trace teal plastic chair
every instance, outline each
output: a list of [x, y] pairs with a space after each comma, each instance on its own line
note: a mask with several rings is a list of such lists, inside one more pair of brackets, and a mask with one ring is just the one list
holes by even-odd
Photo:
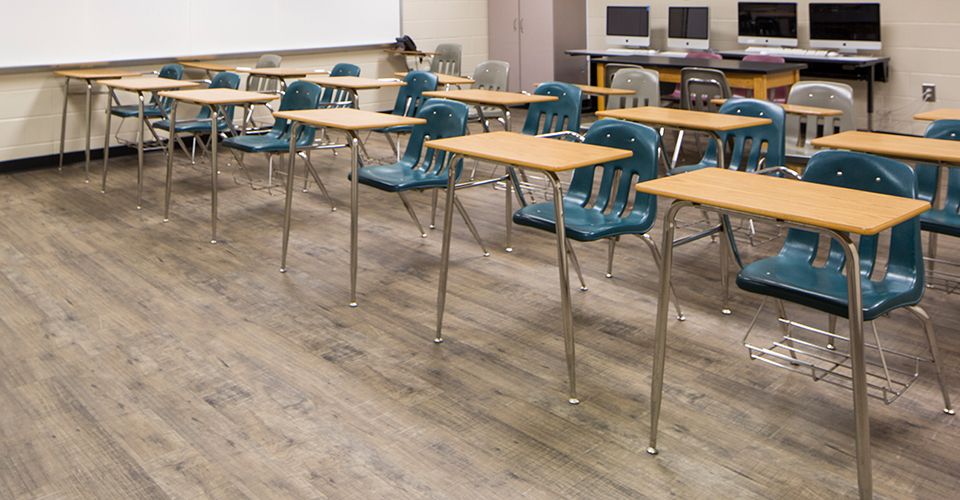
[[[657, 210], [656, 196], [636, 192], [634, 185], [657, 177], [658, 155], [660, 137], [657, 131], [645, 125], [612, 119], [602, 119], [593, 124], [584, 137], [584, 143], [633, 151], [632, 157], [600, 165], [583, 167], [574, 170], [571, 182], [563, 198], [564, 224], [567, 238], [583, 242], [590, 242], [606, 239], [609, 243], [607, 277], [611, 278], [615, 245], [621, 236], [631, 234], [641, 237], [650, 250], [658, 269], [660, 264], [660, 254], [655, 243], [648, 233], [655, 223]], [[517, 224], [552, 232], [556, 231], [556, 213], [552, 202], [542, 202], [525, 206], [514, 213], [513, 220]], [[579, 276], [579, 266], [572, 251], [572, 260]], [[675, 298], [678, 318], [683, 319], [683, 315]], [[586, 289], [581, 278], [581, 289]], [[599, 187], [595, 189], [599, 175]]]
[[[742, 290], [809, 307], [830, 314], [831, 330], [835, 330], [835, 317], [848, 317], [848, 286], [845, 271], [845, 254], [838, 242], [832, 240], [822, 265], [816, 260], [821, 252], [819, 235], [810, 231], [790, 229], [779, 255], [758, 260], [743, 267], [735, 281]], [[896, 309], [907, 308], [923, 323], [932, 357], [937, 370], [946, 409], [952, 411], [929, 316], [919, 306], [925, 289], [924, 264], [921, 245], [920, 218], [916, 217], [893, 227], [890, 231], [889, 253], [884, 273], [877, 270], [879, 235], [860, 237], [858, 247], [860, 262], [863, 316], [864, 321], [872, 321]], [[917, 197], [917, 179], [913, 171], [906, 165], [898, 161], [868, 154], [843, 151], [824, 151], [812, 156], [801, 181], [836, 186], [910, 198]]]
[[[207, 148], [199, 139], [199, 135], [210, 134], [212, 130], [212, 126], [210, 122], [210, 108], [203, 105], [194, 120], [178, 120], [173, 134], [184, 153], [191, 157], [191, 162], [195, 164], [196, 146], [198, 141], [205, 152]], [[209, 88], [239, 89], [240, 75], [230, 72], [222, 72], [215, 75], [211, 81]], [[228, 130], [234, 118], [235, 105], [225, 106], [218, 114], [218, 124], [217, 129], [218, 133]], [[165, 118], [154, 123], [153, 127], [170, 132], [170, 122]], [[189, 152], [178, 134], [192, 134], [192, 147]]]
[[544, 102], [530, 104], [522, 130], [523, 134], [532, 135], [554, 134], [568, 132], [579, 132], [582, 104], [582, 94], [579, 88], [570, 84], [559, 82], [548, 82], [538, 86], [534, 93], [538, 95], [546, 95], [559, 97], [557, 101]]
[[[453, 166], [448, 165], [448, 154], [442, 151], [424, 148], [425, 141], [461, 136], [467, 132], [468, 106], [462, 103], [443, 99], [431, 99], [417, 110], [415, 117], [426, 119], [426, 124], [413, 126], [403, 157], [394, 164], [375, 166], [366, 166], [358, 171], [358, 183], [389, 192], [397, 193], [411, 218], [418, 228], [421, 237], [427, 237], [412, 206], [404, 193], [411, 190], [439, 190], [447, 187], [451, 168], [458, 180], [462, 171], [462, 159]], [[459, 199], [455, 198], [455, 205], [473, 236], [481, 247], [485, 257], [489, 254], [474, 225]]]
[[[930, 232], [960, 237], [960, 170], [953, 168], [949, 168], [947, 182], [948, 186], [943, 208], [929, 211], [921, 215], [921, 229]], [[929, 164], [917, 164], [916, 169], [918, 180], [918, 198], [932, 202], [940, 179], [938, 166]], [[923, 137], [948, 140], [960, 140], [960, 120], [938, 120], [929, 125]]]
[[[164, 98], [159, 98], [158, 94], [153, 94], [149, 103], [144, 105], [144, 117], [149, 119], [164, 118], [171, 108], [172, 104], [171, 100]], [[159, 78], [165, 78], [177, 80], [181, 80], [185, 69], [179, 64], [167, 64], [162, 67], [158, 74]], [[123, 118], [136, 118], [139, 113], [139, 105], [123, 105], [121, 106], [114, 106], [111, 110], [111, 114]]]
[[[767, 118], [771, 119], [772, 124], [718, 133], [724, 145], [733, 140], [733, 149], [726, 162], [727, 168], [752, 172], [768, 171], [765, 167], [782, 167], [785, 163], [785, 114], [782, 107], [769, 102], [755, 99], [730, 99], [719, 108], [719, 113], [725, 114]], [[711, 141], [701, 161], [696, 164], [677, 167], [670, 170], [669, 175], [718, 166], [716, 141]], [[787, 169], [776, 169], [778, 173]], [[762, 151], [765, 145], [766, 151]]]
[[[341, 89], [328, 88], [324, 88], [319, 101], [321, 107], [329, 108], [338, 107], [347, 107], [352, 105], [347, 92]], [[338, 63], [330, 71], [329, 76], [335, 77], [346, 76], [359, 77], [361, 72], [360, 66], [348, 63]]]
[[[438, 83], [438, 78], [436, 74], [424, 71], [411, 71], [403, 78], [406, 85], [400, 88], [391, 114], [401, 116], [415, 116], [427, 100], [421, 93], [428, 91], [436, 91]], [[411, 134], [413, 126], [399, 126], [372, 130], [385, 135], [398, 161], [401, 159], [399, 136], [405, 134]], [[391, 134], [397, 135], [396, 141]]]
[[[262, 153], [268, 156], [268, 185], [272, 186], [273, 163], [276, 156], [289, 152], [291, 127], [287, 119], [277, 118], [272, 127], [267, 133], [259, 135], [244, 135], [231, 137], [223, 141], [222, 145], [231, 150], [241, 167], [245, 169], [242, 153]], [[299, 79], [289, 85], [280, 102], [279, 111], [318, 109], [322, 88], [315, 83]], [[299, 126], [295, 145], [299, 155], [304, 161], [306, 169], [316, 182], [334, 210], [333, 202], [309, 158], [308, 151], [313, 147], [316, 136], [316, 129], [311, 126]]]

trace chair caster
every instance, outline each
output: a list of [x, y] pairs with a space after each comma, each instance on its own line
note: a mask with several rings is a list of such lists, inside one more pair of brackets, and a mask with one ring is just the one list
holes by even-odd
[[610, 273], [606, 273], [605, 276], [605, 277], [609, 279], [613, 277], [614, 276]]
[[443, 339], [438, 337], [439, 338], [436, 338], [432, 341], [436, 344], [440, 344], [443, 343], [444, 340]]
[[581, 401], [577, 398], [569, 398], [568, 401], [569, 404], [574, 405], [578, 405], [580, 402]]
[[513, 251], [513, 247], [506, 247], [505, 250], [508, 253], [512, 253]]
[[491, 255], [490, 252], [484, 252], [483, 255], [483, 257], [489, 257]]
[[676, 319], [681, 322], [686, 320], [687, 319], [685, 315], [681, 314], [680, 314], [676, 316]]
[[582, 286], [578, 289], [582, 292], [585, 292], [589, 290], [589, 288], [585, 286]]
[[427, 227], [432, 230], [436, 228], [437, 227], [433, 224], [431, 224]]
[[351, 302], [350, 304], [349, 302], [349, 307], [353, 308], [357, 308], [358, 307], [358, 303], [356, 302]]
[[646, 452], [650, 455], [656, 455], [658, 454], [658, 450], [654, 447], [648, 447], [646, 450]]
[[721, 310], [721, 313], [724, 315], [728, 315], [726, 316], [732, 315], [732, 310], [728, 308], [725, 308]]
[[955, 410], [952, 408], [946, 408], [943, 410], [945, 414], [951, 415], [955, 415]]

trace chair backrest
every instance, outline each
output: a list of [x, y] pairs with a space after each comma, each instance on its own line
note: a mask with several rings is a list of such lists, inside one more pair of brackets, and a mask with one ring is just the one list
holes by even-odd
[[691, 51], [686, 54], [685, 59], [697, 59], [718, 60], [722, 60], [723, 58], [721, 54], [709, 52], [697, 51]]
[[[785, 152], [784, 129], [785, 114], [781, 106], [767, 101], [755, 99], [730, 99], [720, 108], [719, 113], [752, 117], [770, 118], [771, 124], [718, 133], [723, 143], [727, 144], [732, 141], [733, 145], [726, 162], [727, 168], [752, 172], [758, 170], [762, 158], [766, 167], [781, 166], [785, 165]], [[717, 146], [715, 141], [710, 141], [703, 159], [709, 163], [717, 163]]]
[[420, 70], [408, 72], [404, 79], [405, 86], [400, 87], [392, 114], [403, 116], [415, 116], [419, 109], [424, 104], [426, 100], [421, 94], [426, 91], [433, 91], [437, 89], [438, 79], [437, 74]]
[[786, 136], [789, 144], [798, 144], [801, 132], [805, 135], [804, 144], [808, 144], [813, 139], [843, 131], [854, 129], [854, 101], [853, 88], [848, 84], [820, 81], [802, 81], [793, 85], [788, 96], [787, 104], [803, 105], [840, 110], [843, 114], [837, 117], [824, 117], [822, 129], [812, 120], [806, 124], [806, 130], [802, 130], [800, 116], [792, 115], [787, 117]]
[[[823, 151], [814, 155], [808, 163], [802, 178], [802, 182], [811, 182], [910, 198], [916, 198], [916, 177], [912, 170], [902, 162], [869, 154], [844, 151]], [[916, 217], [892, 227], [885, 275], [882, 280], [891, 279], [913, 281], [917, 301], [922, 296], [924, 284], [923, 261], [919, 219]], [[813, 264], [817, 256], [819, 235], [805, 230], [790, 229], [780, 254]], [[879, 279], [873, 276], [877, 261], [879, 235], [860, 237], [858, 244], [862, 277]], [[845, 259], [844, 252], [836, 241], [832, 241], [824, 266], [839, 273], [844, 271]]]
[[[919, 164], [915, 166], [918, 179], [918, 198], [928, 201], [932, 201], [939, 185], [939, 167], [931, 164]], [[947, 140], [960, 140], [960, 120], [939, 120], [929, 124], [923, 137]], [[944, 209], [956, 212], [960, 211], [960, 169], [950, 167], [948, 171], [948, 183]]]
[[681, 69], [681, 108], [699, 111], [714, 111], [717, 107], [710, 102], [715, 98], [729, 99], [732, 94], [725, 75], [722, 71], [708, 68], [687, 67]]
[[[238, 90], [241, 79], [239, 75], [235, 73], [225, 71], [216, 74], [212, 79], [209, 88], [215, 89], [217, 88]], [[229, 123], [233, 121], [235, 105], [223, 106], [223, 114], [219, 117]], [[201, 106], [199, 113], [198, 111], [197, 119], [210, 119], [210, 108], [207, 106]]]
[[[315, 83], [304, 80], [298, 80], [288, 86], [280, 102], [279, 111], [316, 109], [319, 104], [319, 98], [323, 88]], [[289, 140], [290, 128], [287, 119], [277, 118], [268, 134], [284, 140]], [[297, 146], [304, 147], [313, 143], [315, 135], [315, 128], [311, 126], [302, 126], [297, 141]]]
[[[256, 76], [249, 78], [247, 90], [262, 92], [277, 92], [279, 83], [276, 78], [266, 78]], [[282, 61], [282, 56], [274, 54], [262, 54], [255, 65], [256, 68], [272, 68], [279, 67]]]
[[538, 95], [547, 95], [559, 97], [557, 101], [533, 103], [529, 106], [522, 133], [529, 135], [537, 135], [562, 131], [570, 131], [579, 132], [581, 115], [582, 99], [582, 91], [577, 87], [568, 83], [554, 82], [548, 82], [538, 86], [534, 93]]
[[[350, 100], [349, 93], [342, 89], [324, 88], [320, 98], [320, 103], [327, 104], [337, 102], [345, 102]], [[337, 77], [340, 76], [348, 76], [359, 77], [361, 72], [360, 66], [348, 63], [338, 63], [330, 71], [329, 76]], [[345, 107], [349, 104], [342, 104], [344, 105], [328, 106], [326, 107]]]
[[473, 88], [500, 91], [508, 91], [510, 66], [507, 61], [489, 60], [479, 63], [474, 72], [473, 79], [474, 81]]
[[[630, 223], [652, 227], [656, 216], [656, 196], [638, 193], [634, 187], [636, 183], [653, 179], [657, 177], [659, 134], [655, 130], [645, 125], [613, 119], [601, 119], [592, 125], [585, 137], [585, 143], [633, 151], [633, 156], [601, 165], [582, 167], [574, 170], [571, 183], [563, 199], [622, 218], [632, 215], [640, 215]], [[601, 176], [599, 186], [594, 190], [598, 168]]]
[[611, 109], [616, 109], [645, 106], [660, 106], [659, 73], [651, 70], [631, 68], [625, 68], [617, 71], [614, 75], [610, 85], [611, 88], [634, 90], [635, 94], [630, 96], [612, 96], [608, 98], [606, 108]]
[[[445, 99], [430, 99], [416, 112], [416, 117], [425, 119], [427, 123], [414, 126], [410, 135], [405, 152], [401, 160], [401, 164], [413, 168], [419, 169], [426, 173], [437, 175], [445, 173], [445, 164], [448, 156], [445, 152], [433, 149], [425, 149], [423, 145], [425, 141], [461, 136], [466, 134], [469, 108], [466, 104]], [[458, 178], [462, 169], [462, 158], [454, 168]]]
[[430, 67], [430, 72], [457, 76], [461, 75], [462, 46], [460, 44], [448, 43], [439, 44], [435, 50], [436, 54], [432, 59]]
[[[184, 69], [182, 65], [174, 63], [163, 65], [158, 73], [159, 77], [168, 79], [181, 80], [184, 73]], [[150, 103], [155, 105], [159, 103], [165, 111], [169, 112], [172, 106], [172, 100], [165, 98], [160, 98], [158, 93], [153, 93], [150, 100]]]

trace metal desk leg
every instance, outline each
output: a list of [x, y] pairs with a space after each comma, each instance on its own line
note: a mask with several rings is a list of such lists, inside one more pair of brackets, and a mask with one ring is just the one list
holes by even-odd
[[101, 193], [105, 193], [108, 168], [110, 145], [112, 106], [111, 102], [108, 98], [108, 101], [105, 113], [105, 129], [104, 138], [103, 161], [102, 182]]
[[302, 126], [296, 122], [291, 122], [290, 126], [289, 157], [287, 172], [287, 181], [285, 199], [285, 208], [284, 213], [281, 264], [280, 270], [282, 274], [286, 272], [286, 263], [291, 222], [292, 212], [293, 190], [293, 176], [295, 167], [296, 151], [296, 138]]
[[717, 162], [719, 168], [726, 168], [725, 151], [725, 145], [723, 140], [720, 135], [716, 132], [711, 132], [712, 137], [713, 136], [716, 143], [717, 151]]
[[172, 190], [172, 177], [174, 149], [174, 138], [176, 127], [176, 121], [178, 101], [174, 99], [171, 103], [171, 110], [169, 126], [169, 132], [167, 158], [167, 164], [165, 184], [164, 209], [163, 222], [168, 222], [171, 202]]
[[89, 184], [89, 172], [91, 156], [91, 149], [90, 145], [91, 141], [91, 131], [93, 107], [92, 98], [92, 92], [93, 82], [89, 78], [86, 82], [85, 96], [86, 100], [86, 123], [85, 158], [84, 173], [85, 171], [85, 182]]
[[[452, 235], [452, 225], [454, 205], [454, 200], [456, 188], [456, 179], [454, 175], [448, 175], [448, 181], [445, 198], [443, 228], [441, 262], [438, 290], [437, 307], [437, 315], [436, 334], [434, 342], [439, 343], [443, 342], [442, 333], [442, 324], [445, 305], [445, 300], [448, 276], [450, 244]], [[452, 154], [447, 165], [454, 166], [461, 160], [460, 155]]]
[[64, 156], [66, 126], [69, 94], [70, 77], [66, 77], [65, 80], [63, 105], [62, 106], [61, 129], [59, 156], [59, 164], [58, 171], [62, 172]]
[[[218, 209], [218, 134], [214, 133], [211, 136], [211, 226], [212, 232], [211, 241], [212, 245], [217, 243]], [[216, 106], [210, 106], [211, 124], [218, 124], [218, 110]]]
[[139, 211], [142, 207], [143, 168], [144, 166], [144, 124], [144, 102], [145, 98], [143, 92], [138, 92], [138, 117], [139, 127], [137, 137], [137, 145], [138, 163], [137, 180], [138, 184], [137, 191], [137, 208]]
[[348, 89], [351, 95], [351, 99], [353, 104], [353, 108], [355, 109], [359, 109], [359, 94], [357, 89]]
[[[933, 195], [933, 207], [938, 210], [943, 209], [945, 205], [946, 191], [948, 182], [949, 168], [944, 162], [938, 162], [937, 168], [938, 172], [937, 181]], [[938, 232], [930, 231], [928, 237], [928, 249], [927, 251], [929, 259], [928, 268], [930, 273], [934, 273], [937, 255]]]
[[[349, 131], [349, 136], [351, 151], [351, 191], [350, 193], [351, 201], [351, 288], [350, 307], [358, 307], [356, 292], [357, 282], [358, 254], [358, 207], [359, 185], [358, 179], [359, 161], [359, 152], [358, 148], [361, 143], [357, 131]], [[450, 214], [445, 214], [446, 219]]]
[[653, 456], [657, 454], [657, 438], [658, 424], [662, 400], [664, 368], [665, 362], [667, 326], [669, 317], [670, 288], [674, 247], [673, 243], [675, 232], [675, 218], [680, 209], [693, 205], [688, 202], [674, 201], [664, 216], [663, 231], [661, 248], [663, 253], [660, 269], [660, 276], [656, 327], [655, 334], [655, 346], [654, 363], [651, 386], [651, 417], [649, 445], [646, 451]]
[[575, 405], [580, 402], [577, 396], [576, 386], [575, 341], [573, 326], [573, 318], [570, 294], [568, 259], [566, 249], [566, 241], [564, 220], [562, 186], [558, 177], [554, 172], [545, 172], [546, 176], [550, 182], [553, 190], [557, 244], [558, 260], [558, 266], [560, 278], [561, 312], [567, 366], [569, 381], [569, 395], [568, 402]]
[[866, 374], [864, 354], [863, 322], [860, 266], [858, 249], [847, 233], [833, 233], [832, 236], [842, 244], [846, 257], [846, 270], [848, 282], [848, 312], [850, 337], [849, 341], [853, 383], [853, 399], [855, 422], [855, 437], [857, 470], [860, 498], [865, 499], [872, 498], [872, 474]]
[[875, 66], [868, 66], [867, 91], [868, 95], [867, 100], [867, 105], [868, 131], [873, 131], [874, 96]]

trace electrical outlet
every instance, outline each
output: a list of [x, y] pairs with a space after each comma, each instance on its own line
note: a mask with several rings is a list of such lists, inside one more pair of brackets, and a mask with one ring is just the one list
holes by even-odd
[[928, 83], [924, 83], [922, 86], [922, 98], [923, 102], [936, 102], [936, 84]]

